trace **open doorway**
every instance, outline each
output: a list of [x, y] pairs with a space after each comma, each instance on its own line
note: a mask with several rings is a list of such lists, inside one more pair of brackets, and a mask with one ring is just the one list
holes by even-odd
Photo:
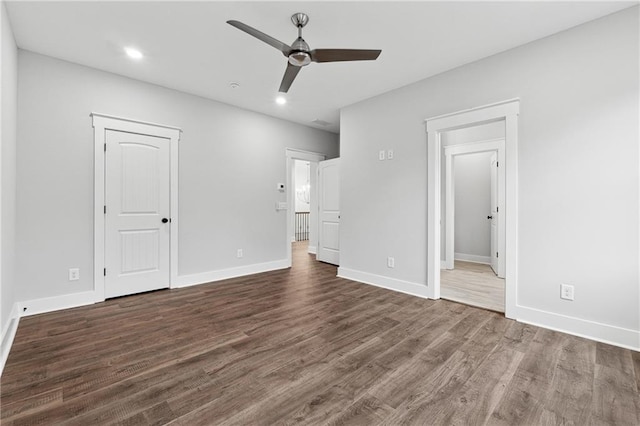
[[[294, 162], [293, 184], [294, 194], [294, 201], [292, 205], [294, 209], [293, 232], [292, 238], [293, 248], [293, 261], [295, 262], [300, 253], [309, 253], [309, 244], [311, 227], [310, 222], [311, 211], [310, 207], [311, 199], [311, 162], [297, 159]], [[312, 245], [311, 252], [315, 252], [315, 249]], [[317, 169], [317, 164], [314, 164], [314, 169]]]
[[503, 247], [498, 250], [504, 266], [504, 309], [506, 317], [513, 318], [517, 307], [517, 165], [519, 100], [512, 100], [452, 113], [426, 119], [427, 141], [427, 198], [428, 202], [427, 217], [427, 297], [438, 300], [441, 296], [441, 269], [443, 265], [442, 246], [444, 236], [442, 230], [442, 206], [444, 202], [442, 186], [442, 169], [443, 135], [450, 131], [465, 129], [492, 123], [500, 123], [504, 130], [504, 159], [498, 159], [504, 178], [503, 194], [504, 204], [500, 211], [500, 216], [503, 229]]
[[441, 134], [443, 156], [441, 162], [444, 177], [441, 182], [443, 198], [442, 209], [441, 246], [442, 250], [441, 297], [451, 300], [500, 312], [505, 312], [504, 257], [498, 255], [505, 245], [504, 222], [500, 215], [504, 210], [504, 173], [499, 167], [500, 161], [504, 162], [504, 121], [447, 131]]
[[286, 173], [287, 181], [286, 186], [287, 204], [288, 208], [286, 233], [287, 241], [287, 254], [290, 267], [294, 262], [315, 260], [318, 236], [318, 209], [317, 176], [318, 163], [326, 158], [323, 154], [311, 152], [286, 149]]

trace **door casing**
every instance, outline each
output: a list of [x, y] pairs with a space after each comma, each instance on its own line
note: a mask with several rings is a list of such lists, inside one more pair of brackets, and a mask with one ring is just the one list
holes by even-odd
[[94, 131], [94, 302], [105, 301], [105, 213], [105, 157], [106, 131], [111, 130], [165, 138], [170, 140], [170, 205], [171, 219], [170, 242], [170, 282], [172, 288], [178, 275], [178, 143], [182, 132], [180, 128], [94, 112], [91, 114]]
[[441, 156], [442, 150], [441, 133], [451, 130], [472, 127], [493, 122], [505, 121], [505, 206], [504, 210], [505, 230], [505, 317], [514, 318], [517, 310], [517, 263], [518, 253], [517, 240], [518, 218], [518, 181], [518, 131], [519, 99], [514, 99], [425, 119], [425, 128], [427, 135], [427, 298], [440, 299], [441, 219]]

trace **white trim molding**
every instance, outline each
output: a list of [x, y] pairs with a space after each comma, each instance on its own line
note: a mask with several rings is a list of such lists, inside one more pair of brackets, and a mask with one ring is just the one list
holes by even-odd
[[454, 253], [454, 259], [456, 260], [475, 263], [491, 265], [491, 256], [485, 256], [469, 254], [461, 253]]
[[640, 351], [640, 331], [610, 325], [593, 321], [578, 318], [518, 305], [517, 308], [517, 321], [553, 330], [601, 342], [637, 351]]
[[171, 215], [170, 248], [170, 276], [171, 288], [178, 277], [178, 229], [179, 223], [178, 210], [178, 157], [179, 153], [178, 144], [182, 130], [177, 127], [148, 122], [94, 112], [90, 114], [94, 131], [94, 292], [93, 302], [105, 301], [105, 279], [104, 275], [105, 255], [105, 220], [104, 216], [105, 194], [105, 160], [104, 148], [106, 141], [106, 130], [113, 130], [165, 138], [170, 140], [170, 209]]
[[77, 307], [94, 304], [96, 302], [94, 291], [88, 291], [86, 292], [74, 293], [63, 295], [43, 298], [30, 300], [29, 301], [19, 302], [19, 310], [21, 317], [23, 317]]
[[504, 210], [505, 226], [505, 317], [514, 318], [517, 301], [517, 229], [518, 148], [518, 130], [519, 100], [515, 99], [426, 119], [424, 124], [427, 135], [427, 197], [428, 203], [427, 216], [427, 293], [429, 298], [440, 299], [441, 229], [441, 159], [442, 152], [441, 133], [452, 130], [466, 128], [501, 121], [505, 122], [505, 206]]
[[8, 323], [5, 326], [0, 337], [0, 375], [1, 375], [9, 355], [18, 327], [20, 318], [19, 305], [18, 303], [14, 303], [10, 314]]
[[342, 267], [339, 266], [337, 276], [339, 277], [366, 284], [372, 285], [383, 288], [423, 298], [429, 298], [426, 284], [421, 284], [397, 279]]
[[209, 283], [222, 280], [260, 273], [283, 269], [290, 267], [289, 259], [280, 260], [249, 265], [238, 267], [206, 272], [187, 275], [177, 277], [176, 281], [172, 284], [172, 288], [180, 288]]

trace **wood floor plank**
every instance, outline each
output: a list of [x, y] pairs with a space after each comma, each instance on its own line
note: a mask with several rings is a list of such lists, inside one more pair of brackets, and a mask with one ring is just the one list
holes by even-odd
[[634, 366], [630, 351], [607, 344], [598, 342], [596, 345], [596, 364], [616, 369], [630, 376], [634, 375]]
[[432, 423], [437, 424], [463, 424], [482, 425], [486, 422], [501, 398], [505, 388], [512, 378], [521, 360], [524, 355], [505, 346], [497, 346], [495, 350], [487, 357], [460, 390], [456, 396], [447, 401], [439, 412], [437, 417], [432, 417]]
[[595, 368], [593, 392], [593, 399], [588, 424], [595, 424], [636, 425], [640, 424], [640, 418], [637, 408], [637, 390], [632, 378], [619, 369], [596, 364]]
[[489, 265], [463, 261], [455, 261], [453, 270], [441, 269], [441, 297], [445, 299], [468, 304], [474, 306], [501, 312], [505, 312], [505, 280], [497, 277]]
[[339, 412], [328, 420], [326, 424], [332, 426], [338, 426], [345, 425], [356, 426], [360, 425], [365, 426], [381, 423], [393, 410], [387, 405], [381, 401], [369, 395], [366, 395], [361, 398], [345, 409]]
[[294, 244], [292, 268], [181, 289], [166, 290], [108, 300], [104, 303], [22, 318], [0, 382], [0, 420], [3, 425], [41, 424], [46, 425], [193, 425], [386, 424], [509, 424], [535, 425], [544, 424], [639, 424], [640, 354], [631, 351], [508, 320], [501, 314], [443, 300], [428, 300], [338, 278], [334, 266], [315, 261], [301, 243]]

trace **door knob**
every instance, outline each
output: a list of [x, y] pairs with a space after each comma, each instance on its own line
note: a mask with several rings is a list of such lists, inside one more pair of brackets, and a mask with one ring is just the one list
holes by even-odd
[[488, 217], [487, 215], [487, 219], [493, 219], [493, 216], [489, 215]]
[[170, 219], [164, 218], [162, 219], [162, 223], [166, 223], [170, 221], [168, 220]]

